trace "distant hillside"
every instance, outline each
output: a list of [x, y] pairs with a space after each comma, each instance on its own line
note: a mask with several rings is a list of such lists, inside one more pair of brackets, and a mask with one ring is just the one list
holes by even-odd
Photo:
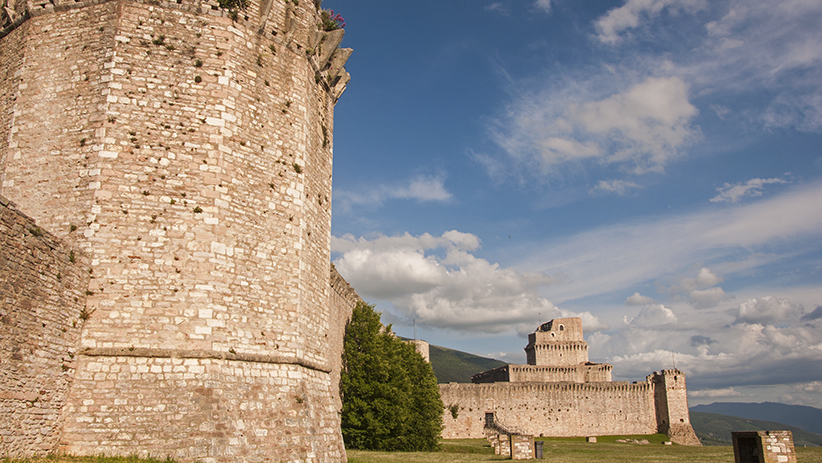
[[471, 383], [471, 375], [490, 369], [506, 365], [504, 362], [438, 346], [430, 345], [430, 358], [432, 367], [439, 383], [447, 383], [451, 382], [466, 383]]
[[732, 445], [731, 431], [786, 430], [790, 430], [793, 435], [795, 447], [807, 446], [822, 446], [822, 435], [808, 432], [798, 428], [781, 423], [744, 418], [712, 413], [690, 411], [690, 420], [693, 428], [703, 445]]
[[814, 407], [767, 402], [761, 403], [736, 403], [720, 402], [707, 405], [700, 405], [689, 408], [691, 411], [700, 412], [714, 413], [758, 420], [763, 420], [782, 423], [800, 428], [813, 433], [822, 434], [822, 410]]

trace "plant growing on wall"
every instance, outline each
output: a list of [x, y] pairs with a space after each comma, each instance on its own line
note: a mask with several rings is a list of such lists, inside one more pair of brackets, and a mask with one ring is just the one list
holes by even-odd
[[346, 329], [344, 341], [343, 370], [341, 375], [340, 390], [343, 403], [342, 417], [342, 433], [347, 448], [389, 451], [431, 451], [437, 448], [442, 426], [443, 403], [440, 398], [437, 382], [430, 364], [417, 352], [414, 346], [401, 340], [392, 333], [390, 325], [383, 329], [380, 319], [380, 313], [375, 311], [373, 306], [360, 302], [355, 308]]
[[218, 0], [220, 8], [227, 10], [233, 14], [233, 19], [236, 18], [237, 10], [245, 10], [248, 5], [248, 0]]
[[331, 31], [344, 28], [345, 26], [345, 22], [343, 18], [340, 14], [335, 14], [333, 10], [322, 10], [320, 13], [320, 17], [321, 21], [319, 25], [319, 29], [326, 31]]

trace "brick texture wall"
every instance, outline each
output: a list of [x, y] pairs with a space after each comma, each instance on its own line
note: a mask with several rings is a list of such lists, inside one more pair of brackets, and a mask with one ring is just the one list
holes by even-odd
[[[69, 393], [61, 449], [79, 454], [140, 452], [208, 462], [266, 458], [293, 461], [336, 461], [344, 458], [331, 376], [333, 360], [329, 278], [333, 108], [348, 79], [342, 67], [350, 51], [337, 49], [342, 32], [319, 32], [317, 1], [252, 0], [235, 18], [211, 0], [129, 0], [57, 2], [28, 2], [30, 19], [6, 24], [0, 35], [0, 167], [3, 193], [41, 225], [88, 256], [91, 272], [82, 290], [91, 316], [82, 327], [76, 359], [77, 378]], [[15, 2], [14, 11], [26, 8], [27, 2]]]
[[440, 392], [445, 406], [457, 405], [459, 409], [457, 418], [453, 419], [450, 413], [444, 413], [444, 438], [482, 438], [486, 412], [494, 412], [499, 420], [523, 433], [538, 436], [567, 436], [641, 434], [652, 434], [657, 432], [653, 392], [652, 385], [648, 382], [635, 383], [615, 382], [600, 383], [544, 383], [440, 384]]
[[43, 230], [30, 218], [21, 213], [12, 203], [0, 196], [0, 455], [18, 456], [49, 453], [57, 448], [61, 421], [60, 417], [76, 366], [76, 346], [84, 319], [85, 297], [84, 290], [89, 276], [84, 256], [74, 251], [63, 241]]

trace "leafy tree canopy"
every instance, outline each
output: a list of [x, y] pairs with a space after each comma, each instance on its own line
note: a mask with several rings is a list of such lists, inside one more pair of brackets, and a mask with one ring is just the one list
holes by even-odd
[[443, 405], [440, 397], [436, 378], [430, 365], [416, 350], [414, 346], [401, 340], [392, 333], [389, 326], [383, 330], [379, 312], [374, 311], [374, 306], [361, 302], [355, 308], [345, 333], [343, 363], [340, 389], [343, 403], [342, 418], [342, 433], [347, 448], [387, 451], [429, 451], [437, 449], [442, 426]]

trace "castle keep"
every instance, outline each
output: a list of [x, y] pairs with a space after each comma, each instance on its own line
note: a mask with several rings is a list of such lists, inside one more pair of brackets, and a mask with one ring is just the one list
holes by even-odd
[[349, 78], [343, 67], [351, 51], [338, 48], [343, 30], [321, 31], [319, 0], [249, 0], [243, 9], [227, 10], [214, 0], [7, 0], [0, 25], [0, 144], [2, 271], [0, 310], [0, 455], [21, 456], [61, 451], [77, 454], [138, 454], [192, 461], [345, 461], [340, 434], [333, 345], [341, 338], [335, 307], [346, 311], [345, 297], [333, 292], [329, 284], [333, 109]]
[[582, 323], [580, 318], [563, 318], [546, 322], [530, 335], [526, 351], [528, 365], [507, 365], [472, 376], [473, 384], [440, 384], [440, 391], [444, 405], [456, 411], [444, 415], [444, 438], [484, 438], [484, 427], [489, 418], [518, 433], [539, 436], [585, 436], [665, 433], [674, 442], [687, 445], [700, 445], [690, 424], [684, 374], [678, 370], [665, 370], [651, 374], [642, 382], [611, 382], [612, 365], [589, 363], [587, 343], [583, 339]]

